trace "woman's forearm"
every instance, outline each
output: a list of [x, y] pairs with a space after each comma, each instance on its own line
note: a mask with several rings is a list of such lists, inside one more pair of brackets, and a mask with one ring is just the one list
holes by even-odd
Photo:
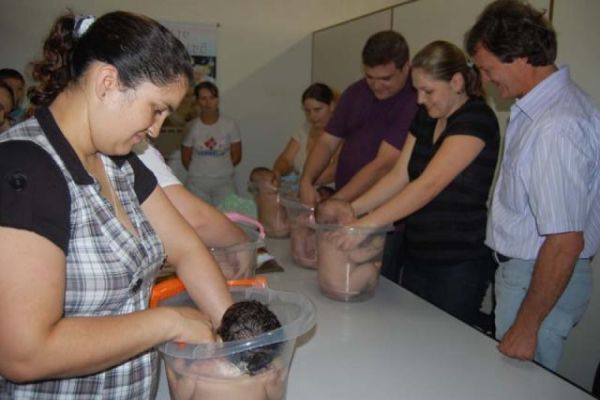
[[163, 243], [170, 264], [174, 266], [177, 274], [184, 284], [189, 294], [202, 311], [209, 315], [213, 323], [218, 326], [223, 313], [232, 302], [231, 296], [220, 268], [209, 251], [191, 227], [168, 199], [160, 188], [156, 188], [142, 205], [142, 209]]
[[[462, 135], [455, 135], [446, 139], [436, 154], [419, 177], [404, 186], [400, 191], [378, 208], [365, 217], [364, 223], [369, 222], [376, 225], [389, 223], [403, 218], [415, 212], [427, 204], [451, 183], [464, 169], [468, 167], [482, 150], [485, 144], [481, 139], [472, 136]], [[404, 181], [408, 182], [408, 174], [406, 173]], [[358, 204], [357, 209], [365, 205]], [[386, 191], [384, 187], [381, 191]]]
[[287, 175], [292, 171], [293, 167], [293, 163], [296, 156], [300, 148], [299, 142], [295, 139], [291, 138], [282, 152], [277, 158], [273, 166], [273, 172], [279, 177]]
[[278, 157], [273, 166], [273, 172], [279, 177], [287, 175], [291, 172], [292, 168], [292, 163], [290, 162], [286, 159], [281, 156], [279, 157]]
[[361, 219], [360, 225], [365, 226], [382, 226], [404, 218], [426, 205], [443, 189], [429, 182], [417, 179], [405, 185], [405, 187], [385, 201], [380, 207], [376, 208]]
[[243, 231], [233, 222], [217, 209], [193, 194], [182, 185], [173, 185], [163, 188], [163, 190], [171, 202], [188, 223], [191, 225], [205, 245], [212, 247], [225, 247], [240, 243], [246, 240], [246, 236]]
[[374, 209], [392, 198], [397, 193], [403, 189], [408, 183], [408, 177], [406, 176], [400, 175], [393, 169], [384, 176], [364, 194], [351, 203], [356, 215], [360, 215]]
[[227, 308], [233, 303], [231, 295], [222, 272], [220, 268], [208, 250], [199, 242], [200, 246], [195, 246], [173, 260], [176, 270], [177, 275], [183, 282], [189, 295], [200, 309], [209, 316], [214, 326], [219, 326], [222, 317]]
[[95, 373], [121, 363], [159, 344], [174, 338], [175, 331], [174, 327], [173, 310], [159, 308], [119, 316], [62, 318], [42, 335], [19, 335], [19, 343], [14, 346], [15, 351], [3, 353], [3, 360], [0, 364], [11, 364], [8, 368], [2, 368], [2, 376], [21, 382], [36, 380], [72, 377]]

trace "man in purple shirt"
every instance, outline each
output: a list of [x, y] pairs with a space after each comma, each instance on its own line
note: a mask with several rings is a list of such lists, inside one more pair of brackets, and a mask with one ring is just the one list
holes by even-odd
[[409, 78], [409, 48], [402, 34], [389, 30], [374, 34], [367, 41], [363, 49], [362, 56], [365, 77], [348, 87], [343, 94], [331, 120], [313, 148], [305, 164], [300, 181], [300, 198], [305, 204], [315, 205], [320, 200], [313, 184], [321, 172], [325, 169], [338, 146], [343, 142], [335, 178], [336, 193], [334, 197], [341, 200], [351, 201], [370, 188], [377, 180], [391, 169], [399, 155], [413, 117], [417, 110], [416, 97]]

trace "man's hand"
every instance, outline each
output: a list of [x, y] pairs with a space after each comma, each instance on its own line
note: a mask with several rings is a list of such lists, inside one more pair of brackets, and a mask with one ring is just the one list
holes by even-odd
[[506, 333], [503, 337], [498, 346], [498, 350], [506, 356], [522, 360], [533, 360], [537, 346], [537, 336], [539, 327], [532, 326], [528, 326], [524, 323], [519, 323], [517, 320]]
[[514, 323], [504, 336], [498, 347], [499, 351], [510, 357], [526, 360], [534, 359], [537, 343], [537, 335], [541, 325], [560, 297], [570, 281], [576, 261], [584, 246], [583, 232], [567, 232], [557, 234], [547, 235], [540, 249], [527, 293], [519, 310]]

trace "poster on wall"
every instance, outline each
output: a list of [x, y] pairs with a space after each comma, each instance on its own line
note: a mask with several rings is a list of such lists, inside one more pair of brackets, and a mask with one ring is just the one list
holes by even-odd
[[177, 111], [169, 121], [175, 125], [181, 125], [198, 115], [195, 105], [193, 88], [198, 84], [204, 81], [208, 81], [216, 83], [217, 75], [217, 33], [218, 23], [160, 21], [161, 23], [171, 31], [185, 46], [192, 58], [194, 66], [194, 82], [190, 85], [190, 89]]
[[206, 80], [216, 81], [217, 52], [216, 49], [218, 23], [202, 23], [180, 22], [162, 21], [161, 23], [171, 31], [185, 45], [193, 60], [196, 83]]

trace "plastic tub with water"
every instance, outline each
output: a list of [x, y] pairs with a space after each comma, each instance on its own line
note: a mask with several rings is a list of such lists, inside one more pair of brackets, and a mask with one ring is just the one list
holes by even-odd
[[[212, 343], [193, 345], [170, 342], [162, 345], [158, 349], [164, 360], [171, 398], [175, 400], [276, 400], [285, 399], [289, 370], [297, 338], [310, 330], [315, 324], [315, 307], [306, 296], [298, 293], [279, 291], [266, 288], [231, 288], [234, 301], [256, 300], [265, 304], [277, 315], [282, 327], [260, 335], [252, 339], [221, 343]], [[267, 363], [263, 368], [252, 373], [243, 372], [244, 361], [257, 356], [266, 357]], [[194, 305], [188, 295], [184, 292], [158, 302], [158, 305]]]
[[245, 215], [237, 213], [226, 213], [227, 217], [238, 225], [246, 235], [247, 240], [241, 243], [226, 247], [214, 247], [209, 249], [217, 262], [227, 280], [252, 278], [256, 275], [257, 261], [257, 249], [264, 246], [265, 232], [261, 224], [255, 220]]
[[[386, 232], [393, 228], [388, 226], [380, 228], [355, 228], [337, 225], [313, 224], [317, 236], [318, 258], [318, 280], [321, 293], [328, 297], [336, 300], [349, 302], [366, 300], [373, 297], [379, 278]], [[343, 249], [339, 246], [343, 241], [350, 247]]]
[[284, 184], [279, 188], [276, 187], [269, 182], [248, 182], [248, 190], [253, 196], [257, 209], [258, 220], [264, 227], [267, 236], [273, 238], [284, 238], [289, 236], [289, 224], [285, 209], [280, 202], [282, 194], [289, 190], [288, 185]]
[[296, 193], [288, 193], [281, 198], [281, 204], [285, 207], [290, 225], [290, 238], [291, 256], [295, 263], [306, 268], [317, 268], [317, 244], [315, 232], [311, 225], [315, 223], [314, 208], [300, 202]]

